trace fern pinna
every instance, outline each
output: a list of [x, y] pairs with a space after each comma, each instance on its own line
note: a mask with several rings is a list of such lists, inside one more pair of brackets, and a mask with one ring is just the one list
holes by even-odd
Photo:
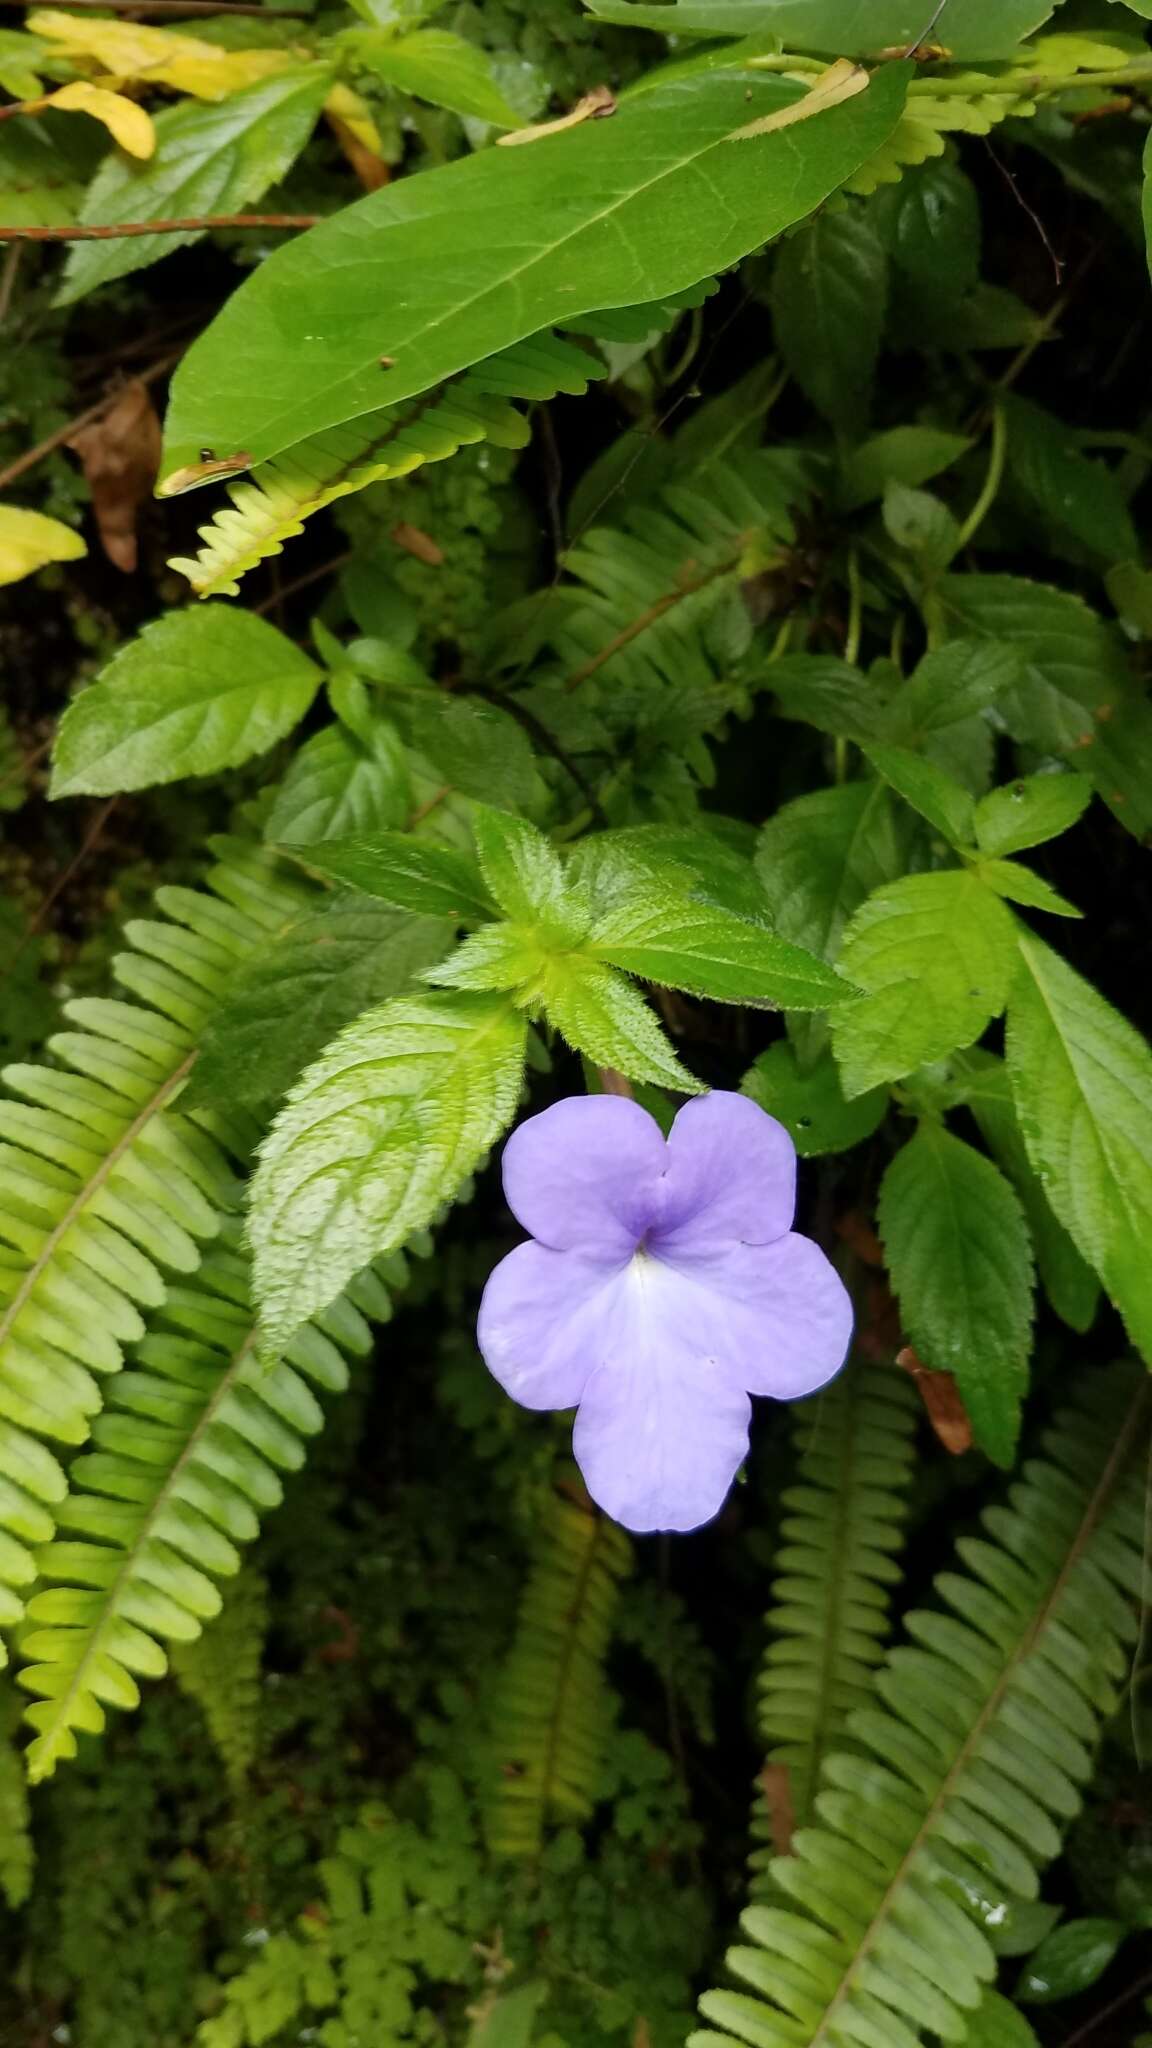
[[[917, 1405], [911, 1383], [894, 1369], [853, 1363], [826, 1395], [794, 1409], [793, 1430], [799, 1453], [797, 1482], [786, 1491], [770, 1613], [772, 1637], [760, 1672], [758, 1720], [769, 1763], [787, 1771], [790, 1814], [799, 1826], [810, 1818], [823, 1759], [843, 1738], [850, 1713], [867, 1703], [889, 1632], [892, 1590], [899, 1582]], [[762, 1842], [771, 1836], [761, 1794], [754, 1804], [753, 1833]], [[772, 1852], [759, 1846], [752, 1857], [753, 1870], [763, 1872]]]
[[693, 2034], [690, 2048], [731, 2048], [732, 2038], [763, 2048], [913, 2048], [928, 2033], [959, 2041], [997, 1965], [989, 1940], [971, 1916], [991, 1882], [1002, 1897], [1035, 1898], [1038, 1869], [1054, 1855], [1091, 1771], [1095, 1741], [1126, 1680], [1144, 1579], [1143, 1487], [1149, 1401], [1146, 1374], [1126, 1367], [1094, 1378], [1044, 1435], [1044, 1458], [1027, 1461], [1006, 1505], [986, 1510], [983, 1535], [962, 1538], [957, 1547], [967, 1573], [945, 1572], [935, 1582], [939, 1605], [907, 1617], [909, 1644], [892, 1649], [876, 1679], [876, 1700], [852, 1714], [847, 1730], [857, 1748], [828, 1757], [815, 1804], [819, 1824], [797, 1832], [793, 1854], [772, 1863], [772, 1880], [796, 1910], [754, 1905], [742, 1920], [749, 1943], [729, 1951], [728, 1966], [753, 1991], [710, 1990], [700, 2004], [712, 2026]]
[[631, 1567], [631, 1546], [623, 1532], [594, 1509], [580, 1486], [561, 1486], [550, 1499], [536, 1533], [533, 1565], [520, 1607], [515, 1638], [494, 1692], [493, 1788], [486, 1819], [487, 1838], [494, 1854], [526, 1858], [538, 1853], [547, 1821], [586, 1819], [597, 1799], [611, 1704], [603, 1668], [622, 1579]]
[[203, 891], [169, 886], [156, 894], [164, 919], [134, 921], [126, 930], [131, 948], [113, 962], [117, 978], [137, 1001], [81, 998], [65, 1008], [72, 1026], [49, 1041], [58, 1065], [12, 1065], [3, 1076], [17, 1098], [0, 1101], [0, 1451], [0, 1622], [11, 1628], [21, 1617], [23, 1592], [36, 1578], [35, 1546], [50, 1540], [68, 1482], [50, 1444], [81, 1445], [103, 1400], [96, 1376], [118, 1371], [126, 1345], [144, 1336], [144, 1316], [165, 1299], [167, 1272], [193, 1272], [237, 1190], [226, 1147], [247, 1148], [249, 1133], [224, 1130], [210, 1113], [182, 1116], [175, 1102], [194, 1057], [198, 1034], [239, 965], [272, 941], [311, 899], [304, 885], [283, 875], [260, 848], [232, 840], [216, 842], [217, 862]]

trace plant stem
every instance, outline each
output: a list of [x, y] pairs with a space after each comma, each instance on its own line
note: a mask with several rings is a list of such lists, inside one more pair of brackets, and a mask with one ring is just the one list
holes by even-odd
[[982, 490], [974, 506], [961, 527], [957, 544], [958, 553], [968, 546], [994, 504], [1003, 480], [1007, 446], [1007, 423], [1004, 408], [997, 403], [992, 413], [992, 442], [988, 469]]
[[[100, 418], [114, 401], [113, 391], [74, 416], [39, 443], [16, 459], [0, 472], [0, 491], [6, 487], [68, 441], [83, 427]], [[185, 352], [180, 348], [166, 354], [141, 373], [138, 381], [148, 385], [167, 373]]]
[[[240, 214], [142, 221], [103, 226], [38, 226], [0, 227], [0, 241], [66, 242], [110, 239], [169, 233], [196, 232], [215, 229], [306, 229], [316, 225], [321, 216], [313, 214], [287, 215]], [[0, 118], [25, 110], [25, 103], [0, 109]]]

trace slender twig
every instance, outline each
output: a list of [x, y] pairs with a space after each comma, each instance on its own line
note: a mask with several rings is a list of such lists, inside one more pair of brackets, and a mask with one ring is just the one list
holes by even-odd
[[1067, 262], [1055, 248], [1041, 215], [1026, 197], [1010, 167], [1000, 158], [989, 142], [985, 139], [985, 148], [989, 157], [1005, 182], [1017, 204], [1032, 223], [1052, 264], [1057, 288], [1062, 285]]
[[1152, 1984], [1152, 1972], [1148, 1972], [1080, 2026], [1061, 2044], [1061, 2048], [1078, 2048], [1094, 2034], [1119, 2011], [1146, 1992]]
[[263, 615], [279, 606], [302, 590], [342, 568], [353, 559], [355, 551], [349, 548], [338, 556], [311, 569], [277, 590], [269, 597], [253, 608], [256, 615]]
[[11, 306], [12, 299], [23, 251], [21, 243], [13, 243], [9, 250], [0, 273], [0, 326], [6, 322]]
[[[96, 226], [0, 226], [0, 241], [66, 242], [98, 240], [223, 229], [309, 229], [323, 217], [315, 214], [241, 214], [167, 219]], [[39, 108], [39, 102], [27, 102], [0, 109], [0, 119], [33, 107]]]
[[[114, 393], [104, 397], [67, 421], [63, 425], [0, 471], [0, 491], [52, 453], [68, 442], [79, 430], [102, 416], [113, 401]], [[183, 349], [178, 349], [167, 354], [140, 374], [139, 381], [148, 385], [168, 372], [183, 353]]]
[[905, 60], [914, 59], [937, 27], [949, 3], [949, 0], [939, 0], [931, 19], [926, 26], [903, 53]]

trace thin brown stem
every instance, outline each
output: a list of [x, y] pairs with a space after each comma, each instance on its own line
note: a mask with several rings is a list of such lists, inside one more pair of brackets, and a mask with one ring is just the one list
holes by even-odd
[[[39, 443], [16, 459], [0, 472], [0, 490], [4, 489], [54, 451], [68, 442], [77, 432], [103, 415], [115, 398], [114, 394], [105, 396], [70, 419]], [[140, 381], [147, 385], [165, 375], [180, 358], [184, 351], [180, 348], [170, 352], [140, 373]]]
[[332, 559], [314, 567], [278, 589], [273, 591], [272, 595], [253, 608], [256, 615], [261, 616], [281, 605], [301, 591], [342, 568], [353, 559], [355, 550], [349, 549]]
[[[315, 214], [239, 214], [140, 221], [112, 225], [32, 227], [0, 227], [0, 242], [25, 241], [59, 243], [126, 238], [157, 234], [195, 232], [218, 229], [309, 229], [323, 217]], [[0, 120], [13, 114], [40, 110], [42, 103], [29, 101], [0, 108]]]

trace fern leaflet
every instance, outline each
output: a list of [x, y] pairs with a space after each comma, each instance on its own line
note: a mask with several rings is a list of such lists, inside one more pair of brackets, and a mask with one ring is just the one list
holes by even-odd
[[[18, 1673], [19, 1684], [39, 1697], [25, 1712], [38, 1733], [28, 1752], [28, 1772], [37, 1781], [76, 1752], [76, 1731], [100, 1732], [106, 1703], [129, 1709], [139, 1704], [136, 1676], [160, 1677], [168, 1667], [159, 1639], [191, 1642], [222, 1607], [216, 1580], [238, 1571], [241, 1545], [256, 1537], [261, 1517], [282, 1499], [281, 1472], [298, 1470], [305, 1457], [304, 1439], [321, 1429], [324, 1415], [313, 1391], [341, 1393], [349, 1380], [345, 1354], [364, 1355], [373, 1341], [364, 1312], [388, 1316], [391, 1301], [382, 1276], [370, 1269], [316, 1325], [304, 1326], [275, 1367], [257, 1364], [255, 1324], [248, 1303], [248, 1268], [232, 1231], [209, 1254], [192, 1282], [172, 1287], [154, 1325], [134, 1350], [132, 1365], [111, 1382], [106, 1406], [93, 1425], [94, 1450], [73, 1462], [69, 1493], [56, 1512], [64, 1536], [47, 1545], [37, 1560], [48, 1587], [33, 1594], [19, 1648], [30, 1663]], [[403, 1258], [387, 1263], [389, 1279], [405, 1278]]]
[[173, 1671], [183, 1689], [198, 1703], [234, 1789], [242, 1789], [257, 1752], [259, 1736], [261, 1670], [267, 1626], [267, 1588], [262, 1574], [250, 1565], [228, 1586], [214, 1624], [189, 1643], [174, 1642], [170, 1657]]
[[[891, 1589], [901, 1576], [896, 1554], [902, 1549], [917, 1407], [910, 1382], [894, 1370], [855, 1364], [822, 1399], [796, 1408], [793, 1428], [801, 1443], [797, 1483], [782, 1495], [784, 1512], [769, 1619], [772, 1636], [759, 1679], [759, 1723], [770, 1763], [787, 1769], [792, 1813], [798, 1826], [810, 1821], [823, 1756], [842, 1739], [849, 1713], [867, 1703], [889, 1630]], [[766, 1841], [770, 1833], [760, 1799], [754, 1808], [753, 1833]], [[761, 1848], [752, 1855], [753, 1871], [764, 1868], [771, 1851]]]
[[124, 1345], [143, 1335], [142, 1311], [164, 1300], [166, 1271], [192, 1272], [236, 1191], [224, 1144], [247, 1142], [217, 1128], [211, 1115], [183, 1116], [174, 1105], [202, 1027], [239, 964], [277, 935], [309, 899], [301, 885], [279, 877], [269, 856], [248, 844], [222, 841], [206, 891], [162, 887], [156, 898], [165, 918], [129, 924], [131, 949], [113, 962], [117, 977], [138, 1002], [85, 997], [65, 1007], [73, 1026], [49, 1042], [61, 1066], [14, 1065], [3, 1076], [19, 1099], [0, 1099], [0, 1573], [0, 1624], [15, 1624], [36, 1571], [33, 1547], [50, 1539], [67, 1484], [60, 1463], [42, 1440], [82, 1444], [103, 1401], [97, 1379], [121, 1367]]
[[730, 1951], [728, 1965], [754, 1992], [709, 1991], [701, 2008], [717, 2028], [695, 2032], [689, 2048], [731, 2048], [732, 2038], [767, 2048], [912, 2048], [927, 2032], [958, 2041], [997, 1965], [993, 1949], [968, 1912], [990, 1883], [1017, 1897], [1035, 1898], [1038, 1868], [1058, 1851], [1061, 1829], [1076, 1812], [1102, 1718], [1113, 1711], [1125, 1679], [1143, 1581], [1143, 1450], [1148, 1398], [1146, 1375], [1122, 1370], [1109, 1383], [1099, 1375], [1045, 1436], [1046, 1459], [1027, 1462], [1005, 1505], [986, 1511], [983, 1536], [962, 1539], [957, 1548], [968, 1573], [946, 1572], [935, 1582], [940, 1606], [908, 1617], [912, 1645], [894, 1648], [876, 1679], [877, 1699], [848, 1722], [858, 1753], [829, 1756], [815, 1806], [821, 1825], [797, 1833], [793, 1855], [773, 1862], [772, 1878], [798, 1910], [754, 1905], [743, 1918], [749, 1944]]
[[539, 1852], [546, 1821], [585, 1819], [597, 1800], [610, 1703], [603, 1670], [621, 1579], [631, 1566], [628, 1538], [572, 1489], [562, 1489], [550, 1500], [534, 1549], [534, 1562], [520, 1608], [515, 1638], [497, 1686], [493, 1719], [497, 1756], [497, 1779], [487, 1816], [487, 1838], [495, 1854], [527, 1858]]

